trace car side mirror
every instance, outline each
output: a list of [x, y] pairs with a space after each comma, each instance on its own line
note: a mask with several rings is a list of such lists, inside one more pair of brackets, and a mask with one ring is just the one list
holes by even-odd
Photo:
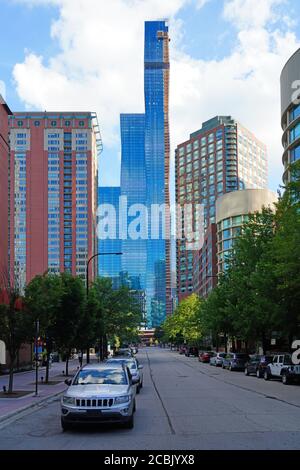
[[138, 368], [139, 369], [143, 369], [143, 365], [139, 365]]
[[131, 380], [132, 384], [134, 385], [138, 383], [139, 382], [139, 378], [137, 377], [133, 377]]
[[72, 382], [72, 379], [66, 379], [65, 382], [66, 385], [70, 386]]

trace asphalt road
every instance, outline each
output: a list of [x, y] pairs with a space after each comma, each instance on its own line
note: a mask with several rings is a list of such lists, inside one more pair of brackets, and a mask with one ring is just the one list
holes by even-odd
[[79, 450], [102, 449], [106, 450], [123, 449], [147, 449], [151, 450], [186, 449], [300, 449], [300, 386], [296, 385], [285, 386], [279, 382], [273, 381], [269, 382], [253, 377], [246, 377], [243, 373], [226, 371], [200, 363], [194, 358], [187, 358], [175, 352], [158, 348], [146, 348], [139, 353], [138, 358], [144, 365], [144, 387], [137, 399], [137, 411], [135, 417], [135, 426], [133, 430], [121, 429], [117, 426], [80, 429], [75, 431], [62, 432], [60, 425], [60, 406], [57, 400], [19, 418], [4, 427], [0, 425], [0, 449], [36, 449]]

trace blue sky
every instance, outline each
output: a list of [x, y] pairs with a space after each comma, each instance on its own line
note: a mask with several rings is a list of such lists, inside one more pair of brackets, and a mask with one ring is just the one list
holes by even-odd
[[145, 0], [17, 0], [0, 0], [1, 14], [0, 43], [0, 81], [5, 83], [6, 99], [12, 110], [33, 109], [80, 109], [97, 111], [103, 136], [104, 150], [100, 165], [100, 181], [102, 185], [118, 185], [120, 157], [119, 114], [123, 112], [143, 112], [143, 20], [170, 17], [171, 55], [171, 99], [170, 108], [172, 147], [187, 139], [190, 133], [201, 127], [202, 122], [217, 114], [232, 114], [268, 145], [270, 165], [270, 187], [276, 190], [282, 179], [279, 76], [285, 61], [300, 45], [300, 2], [295, 0]]

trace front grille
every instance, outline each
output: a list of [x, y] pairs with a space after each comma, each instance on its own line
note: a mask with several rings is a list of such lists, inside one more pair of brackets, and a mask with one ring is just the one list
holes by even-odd
[[90, 408], [94, 407], [107, 408], [111, 407], [114, 403], [114, 399], [112, 398], [108, 399], [76, 399], [76, 406], [79, 407], [90, 407]]

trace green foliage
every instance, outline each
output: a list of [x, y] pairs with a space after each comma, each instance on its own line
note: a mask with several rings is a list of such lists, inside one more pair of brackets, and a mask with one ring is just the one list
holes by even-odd
[[164, 341], [170, 341], [176, 344], [179, 344], [185, 342], [190, 345], [197, 345], [202, 337], [202, 328], [200, 316], [201, 299], [196, 295], [192, 294], [181, 302], [176, 309], [173, 315], [168, 317], [162, 325], [163, 337]]
[[217, 286], [202, 305], [200, 315], [204, 331], [209, 331], [216, 337], [222, 333], [239, 338], [246, 342], [250, 340], [255, 341], [259, 340], [264, 350], [266, 349], [266, 340], [271, 337], [272, 331], [279, 331], [288, 336], [291, 344], [291, 338], [299, 336], [300, 318], [300, 163], [296, 162], [291, 169], [292, 173], [292, 182], [288, 184], [278, 202], [275, 211], [265, 208], [249, 217], [249, 222], [243, 226], [241, 235], [237, 238], [230, 256], [227, 261], [228, 268]]

